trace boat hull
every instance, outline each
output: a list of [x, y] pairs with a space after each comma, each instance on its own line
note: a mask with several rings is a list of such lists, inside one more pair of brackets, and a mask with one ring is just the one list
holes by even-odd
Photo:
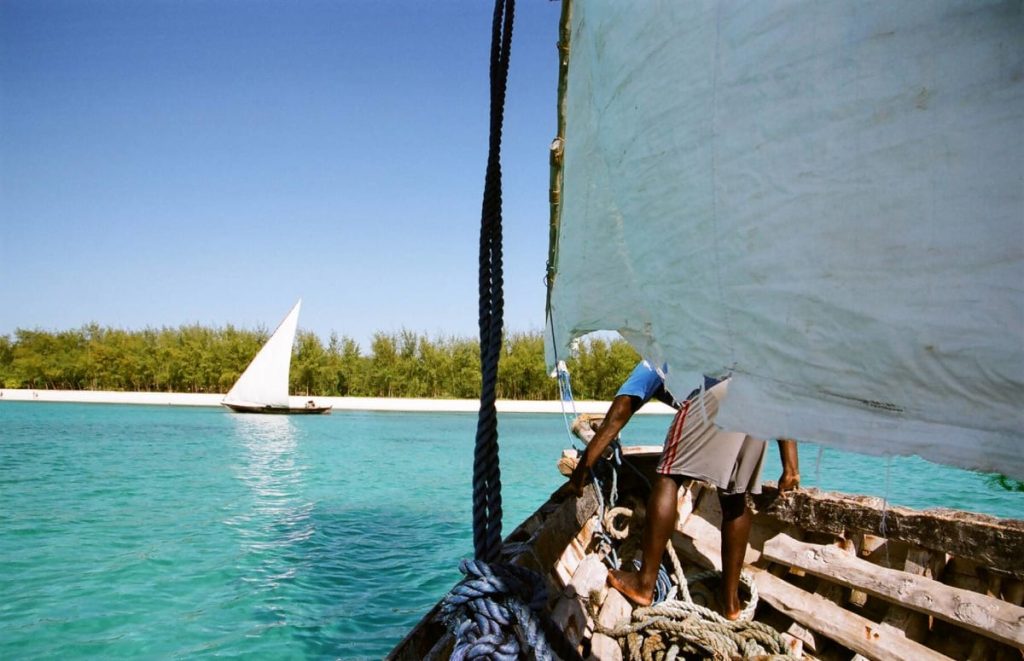
[[332, 411], [332, 406], [300, 407], [286, 407], [254, 406], [242, 405], [227, 403], [222, 404], [236, 413], [262, 414], [285, 415], [317, 415], [328, 414]]
[[[803, 489], [783, 495], [766, 483], [764, 493], [753, 499], [756, 514], [744, 565], [761, 595], [754, 619], [778, 630], [794, 654], [820, 659], [849, 658], [856, 653], [868, 658], [974, 658], [1019, 659], [1024, 637], [1018, 623], [1024, 616], [1024, 561], [1017, 550], [1024, 545], [1024, 522], [946, 510], [920, 512], [886, 505], [880, 499]], [[604, 659], [615, 642], [596, 634], [586, 599], [568, 586], [584, 581], [575, 575], [594, 552], [598, 497], [590, 485], [579, 499], [560, 489], [504, 541], [503, 560], [539, 571], [547, 579], [551, 617], [585, 656]], [[720, 566], [720, 512], [715, 489], [694, 482], [680, 493], [679, 519], [671, 540], [688, 576]], [[389, 661], [448, 658], [455, 642], [441, 618], [438, 603], [388, 655]], [[620, 502], [645, 502], [648, 490], [637, 475], [652, 477], [659, 453], [624, 447], [625, 458], [636, 470], [620, 471]], [[626, 602], [605, 588], [599, 620], [606, 620], [605, 609]]]

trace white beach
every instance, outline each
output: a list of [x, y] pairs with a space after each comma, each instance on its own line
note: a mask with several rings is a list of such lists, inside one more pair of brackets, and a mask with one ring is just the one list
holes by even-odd
[[[143, 392], [0, 389], [0, 401], [43, 402], [219, 407], [225, 395], [216, 394]], [[302, 407], [311, 399], [319, 405], [331, 405], [335, 411], [451, 412], [476, 412], [479, 407], [479, 400], [455, 399], [384, 398], [352, 397], [317, 397], [291, 396], [291, 406]], [[597, 414], [605, 414], [610, 401], [579, 400], [569, 404], [556, 401], [529, 401], [497, 400], [497, 410], [502, 413], [556, 413], [569, 412]], [[675, 410], [659, 402], [650, 402], [640, 410], [639, 414], [672, 414]]]

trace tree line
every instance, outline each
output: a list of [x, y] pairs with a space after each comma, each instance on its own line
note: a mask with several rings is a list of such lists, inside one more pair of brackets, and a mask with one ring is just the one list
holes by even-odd
[[[19, 329], [12, 336], [0, 336], [0, 384], [7, 388], [224, 393], [230, 388], [270, 334], [264, 329], [248, 330], [231, 327], [212, 328], [196, 325], [156, 329], [126, 330], [90, 324], [77, 329], [57, 332]], [[408, 330], [375, 333], [367, 352], [353, 338], [332, 333], [325, 344], [315, 333], [300, 330], [294, 344], [289, 387], [293, 395], [325, 396], [477, 398], [480, 390], [480, 362], [478, 340], [451, 336], [434, 338]], [[506, 332], [496, 388], [499, 398], [521, 400], [559, 399], [558, 383], [546, 373], [542, 332]], [[567, 362], [572, 378], [573, 395], [580, 399], [610, 399], [639, 358], [626, 341], [595, 338], [582, 342]]]

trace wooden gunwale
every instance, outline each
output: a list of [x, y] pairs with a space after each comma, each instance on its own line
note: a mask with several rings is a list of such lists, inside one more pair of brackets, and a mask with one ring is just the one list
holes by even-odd
[[881, 498], [824, 492], [816, 489], [803, 489], [779, 499], [777, 490], [769, 486], [753, 500], [758, 509], [765, 511], [773, 518], [807, 531], [847, 536], [852, 532], [866, 533], [893, 541], [904, 542], [936, 552], [946, 553], [973, 561], [990, 569], [1024, 579], [1024, 521], [946, 509], [920, 511], [902, 507], [885, 507]]
[[862, 590], [872, 595], [931, 616], [937, 617], [1003, 643], [1024, 647], [1024, 608], [973, 591], [945, 585], [924, 576], [879, 566], [858, 558], [833, 545], [816, 545], [797, 541], [782, 532], [765, 543], [762, 555], [769, 560], [795, 567], [843, 586]]
[[[980, 549], [982, 539], [1011, 544], [1024, 529], [1024, 522], [944, 510], [919, 512], [905, 508], [882, 509], [881, 500], [805, 489], [781, 495], [770, 484], [756, 500], [757, 512], [746, 562], [761, 596], [757, 619], [769, 619], [808, 658], [973, 658], [1019, 659], [1024, 646], [1024, 583], [1019, 578], [1019, 559], [1006, 549]], [[590, 486], [579, 500], [558, 491], [505, 539], [505, 554], [510, 561], [539, 571], [548, 578], [550, 610], [572, 640], [581, 642], [586, 650], [615, 651], [615, 642], [594, 633], [585, 596], [577, 593], [569, 583], [589, 552], [598, 499]], [[680, 520], [672, 541], [683, 560], [702, 568], [720, 568], [719, 514], [714, 491], [697, 485], [683, 491]], [[440, 606], [435, 606], [392, 652], [387, 659], [447, 658], [454, 644], [437, 617]], [[624, 448], [626, 458], [643, 474], [652, 474], [658, 448]], [[640, 481], [620, 471], [620, 494], [646, 495]], [[629, 610], [613, 591], [606, 591], [603, 613]], [[947, 542], [964, 556], [930, 548]], [[829, 568], [818, 567], [806, 555], [828, 558]], [[877, 536], [883, 515], [889, 538]], [[908, 599], [900, 587], [909, 585], [916, 596]]]

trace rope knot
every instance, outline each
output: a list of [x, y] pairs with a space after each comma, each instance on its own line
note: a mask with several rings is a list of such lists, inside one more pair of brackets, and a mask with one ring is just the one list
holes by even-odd
[[451, 659], [483, 659], [508, 660], [529, 658], [540, 659], [554, 659], [542, 627], [543, 610], [547, 601], [545, 582], [539, 574], [520, 566], [505, 564], [489, 564], [476, 560], [462, 560], [460, 570], [466, 576], [446, 597], [442, 606], [442, 616], [456, 639]]

